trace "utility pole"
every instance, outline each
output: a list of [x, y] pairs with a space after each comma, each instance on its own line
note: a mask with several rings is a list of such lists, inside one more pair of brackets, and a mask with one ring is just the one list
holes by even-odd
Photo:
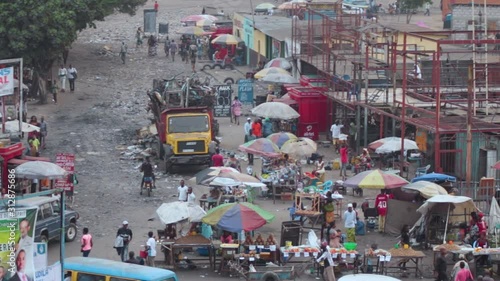
[[472, 134], [471, 127], [473, 110], [472, 105], [473, 101], [472, 96], [474, 93], [475, 89], [474, 85], [473, 72], [475, 72], [475, 61], [469, 67], [468, 83], [467, 106], [467, 114], [466, 119], [467, 125], [466, 142], [467, 140], [466, 151], [466, 186], [471, 189], [472, 162], [471, 164], [472, 152]]

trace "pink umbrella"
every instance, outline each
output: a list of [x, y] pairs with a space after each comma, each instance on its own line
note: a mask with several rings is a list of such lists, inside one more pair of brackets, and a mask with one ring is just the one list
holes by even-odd
[[208, 20], [213, 22], [217, 20], [218, 20], [215, 16], [209, 15], [191, 15], [186, 17], [185, 16], [182, 20], [181, 18], [181, 22], [197, 22], [201, 20]]
[[429, 28], [429, 26], [427, 26], [423, 21], [419, 21], [415, 24], [418, 26], [424, 28]]

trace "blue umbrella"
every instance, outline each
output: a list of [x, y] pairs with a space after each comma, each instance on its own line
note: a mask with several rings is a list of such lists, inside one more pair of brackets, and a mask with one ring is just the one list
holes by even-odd
[[437, 182], [456, 182], [456, 177], [450, 176], [445, 174], [435, 173], [430, 173], [414, 178], [412, 181], [412, 183], [420, 181], [427, 181], [436, 183]]

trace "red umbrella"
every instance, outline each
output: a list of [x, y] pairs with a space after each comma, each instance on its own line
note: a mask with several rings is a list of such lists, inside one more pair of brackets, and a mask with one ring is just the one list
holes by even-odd
[[495, 163], [492, 167], [493, 169], [500, 170], [500, 161], [499, 161]]
[[189, 15], [191, 16], [187, 16], [182, 19], [181, 18], [181, 22], [197, 22], [201, 20], [209, 20], [213, 22], [217, 20], [219, 20], [215, 17], [210, 15]]

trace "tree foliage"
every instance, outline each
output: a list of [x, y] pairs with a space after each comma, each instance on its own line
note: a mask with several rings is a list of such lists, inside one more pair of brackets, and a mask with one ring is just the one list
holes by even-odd
[[22, 57], [25, 63], [32, 66], [42, 77], [47, 75], [55, 60], [60, 56], [63, 51], [68, 49], [77, 38], [77, 32], [89, 27], [95, 27], [95, 22], [104, 20], [106, 16], [118, 12], [133, 15], [138, 7], [145, 4], [146, 0], [5, 0], [0, 2], [0, 58], [9, 58]]
[[402, 12], [406, 13], [406, 20], [407, 24], [409, 24], [411, 20], [412, 15], [416, 12], [417, 9], [422, 7], [427, 3], [432, 4], [432, 0], [399, 0], [400, 8]]

